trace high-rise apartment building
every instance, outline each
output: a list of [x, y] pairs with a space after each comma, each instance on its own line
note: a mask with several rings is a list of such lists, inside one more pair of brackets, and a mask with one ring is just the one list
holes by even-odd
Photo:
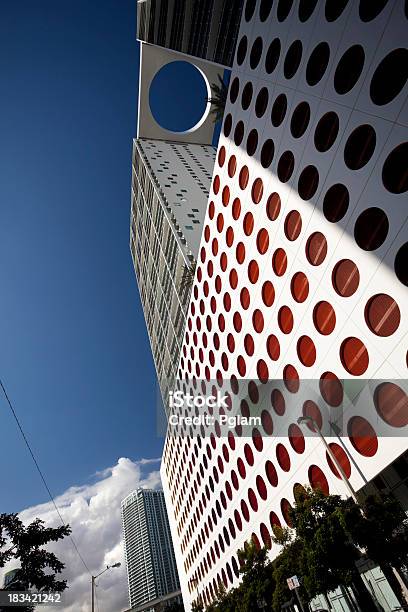
[[137, 6], [137, 38], [142, 41], [160, 46], [227, 66], [232, 65], [242, 8], [243, 0], [139, 0]]
[[[230, 383], [232, 413], [261, 415], [261, 424], [245, 438], [238, 426], [223, 437], [216, 425], [212, 437], [196, 428], [173, 430], [166, 442], [161, 470], [186, 610], [197, 597], [210, 602], [220, 582], [230, 589], [240, 581], [237, 551], [251, 537], [275, 556], [280, 550], [271, 540], [272, 525], [291, 526], [290, 511], [297, 487], [307, 484], [331, 493], [349, 494], [314, 427], [296, 423], [299, 417], [312, 418], [322, 431], [355, 490], [373, 487], [391, 493], [408, 508], [407, 300], [408, 249], [406, 195], [408, 183], [406, 4], [397, 0], [245, 1], [217, 157], [177, 377], [203, 389]], [[342, 428], [339, 439], [332, 423]]]
[[136, 139], [133, 148], [132, 189], [130, 247], [158, 379], [165, 404], [169, 384], [173, 385], [177, 370], [194, 270], [198, 252], [216, 152], [212, 146], [187, 144], [143, 139]]
[[162, 491], [144, 489], [140, 488], [129, 495], [122, 501], [121, 506], [123, 533], [129, 592], [129, 600], [131, 608], [148, 602], [165, 595], [179, 590], [179, 584], [173, 548], [164, 499]]

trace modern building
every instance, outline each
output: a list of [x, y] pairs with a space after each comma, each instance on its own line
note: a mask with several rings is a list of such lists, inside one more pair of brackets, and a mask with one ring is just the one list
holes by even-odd
[[[215, 426], [212, 437], [194, 428], [167, 435], [161, 471], [186, 611], [198, 597], [210, 602], [220, 581], [227, 589], [239, 583], [237, 551], [250, 538], [269, 547], [272, 558], [280, 551], [270, 538], [273, 524], [290, 525], [290, 511], [296, 487], [307, 484], [332, 493], [349, 494], [315, 430], [297, 422], [299, 416], [314, 418], [355, 490], [375, 486], [393, 494], [408, 508], [407, 298], [408, 230], [406, 205], [408, 144], [406, 5], [399, 1], [282, 1], [247, 0], [244, 8], [217, 157], [177, 377], [198, 387], [229, 384], [232, 389], [232, 413], [261, 414], [261, 425], [245, 438], [238, 426], [223, 437]], [[384, 610], [390, 609], [387, 593], [377, 593]]]
[[123, 532], [126, 564], [128, 579], [130, 608], [133, 608], [179, 590], [179, 583], [164, 498], [162, 491], [140, 489], [134, 491], [122, 501], [121, 506]]
[[173, 387], [178, 365], [186, 316], [207, 204], [216, 151], [212, 146], [188, 144], [144, 139], [138, 139], [134, 141], [133, 152], [130, 247], [158, 379], [165, 405], [169, 386]]
[[141, 41], [163, 47], [195, 57], [211, 61], [228, 67], [232, 65], [242, 9], [243, 0], [138, 0], [137, 9], [137, 38]]

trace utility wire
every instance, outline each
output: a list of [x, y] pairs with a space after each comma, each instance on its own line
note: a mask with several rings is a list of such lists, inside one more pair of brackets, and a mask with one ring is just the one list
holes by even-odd
[[[0, 378], [0, 385], [8, 405], [14, 418], [18, 428], [27, 447], [37, 470], [53, 505], [58, 515], [63, 526], [67, 525], [66, 524], [56, 504], [53, 496], [47, 483], [44, 475], [42, 471], [31, 447], [14, 408], [3, 383]], [[70, 533], [69, 537], [74, 548], [79, 558], [89, 574], [92, 575], [78, 548], [72, 535]]]

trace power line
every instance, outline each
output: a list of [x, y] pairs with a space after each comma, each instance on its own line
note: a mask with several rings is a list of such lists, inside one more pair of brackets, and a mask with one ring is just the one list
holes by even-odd
[[[32, 449], [14, 408], [3, 383], [0, 378], [0, 385], [8, 405], [14, 418], [18, 428], [27, 447], [38, 472], [47, 492], [63, 526], [67, 525], [66, 524], [56, 504], [53, 496], [47, 483], [44, 475], [41, 469]], [[74, 548], [79, 558], [89, 574], [92, 575], [78, 548], [71, 533], [69, 537]]]

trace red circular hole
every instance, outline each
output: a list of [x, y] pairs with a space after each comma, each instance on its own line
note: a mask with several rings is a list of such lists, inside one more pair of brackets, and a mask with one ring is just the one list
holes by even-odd
[[373, 296], [367, 303], [365, 310], [365, 320], [370, 330], [376, 335], [382, 337], [386, 337], [392, 335], [399, 327], [401, 315], [400, 314], [400, 310], [395, 300], [387, 294], [382, 293]]
[[358, 268], [354, 262], [348, 259], [343, 259], [336, 264], [333, 270], [332, 277], [332, 283], [335, 290], [341, 297], [349, 297], [357, 291], [359, 284], [360, 277]]
[[263, 183], [262, 179], [258, 178], [254, 181], [251, 192], [253, 203], [258, 204], [262, 198], [263, 192]]
[[272, 486], [276, 487], [278, 483], [278, 478], [276, 470], [272, 462], [268, 460], [265, 465], [265, 469], [266, 475], [268, 480]]
[[273, 389], [271, 393], [271, 403], [275, 411], [278, 416], [282, 416], [285, 412], [285, 400], [283, 396], [281, 391], [278, 389]]
[[272, 264], [274, 272], [278, 276], [282, 276], [285, 272], [287, 268], [287, 257], [286, 253], [282, 248], [278, 248], [275, 252], [272, 259]]
[[235, 175], [237, 164], [235, 155], [231, 155], [231, 156], [228, 163], [228, 173], [231, 178]]
[[246, 366], [245, 359], [241, 356], [239, 356], [237, 360], [237, 366], [240, 376], [245, 376], [246, 372]]
[[407, 395], [401, 387], [394, 383], [388, 382], [384, 382], [377, 386], [374, 393], [374, 403], [378, 414], [387, 424], [393, 427], [403, 427], [408, 425], [408, 399]]
[[250, 302], [250, 294], [247, 288], [243, 287], [241, 290], [240, 295], [240, 301], [242, 306], [245, 310], [249, 308]]
[[244, 346], [246, 351], [249, 356], [252, 356], [254, 352], [254, 341], [251, 335], [250, 334], [246, 334], [244, 340]]
[[260, 333], [263, 331], [264, 325], [264, 318], [262, 312], [258, 309], [256, 309], [253, 314], [253, 319], [252, 317], [253, 325], [253, 326], [256, 332]]
[[292, 507], [289, 501], [285, 498], [284, 497], [281, 501], [281, 510], [283, 517], [285, 521], [289, 527], [293, 527], [293, 522], [291, 517]]
[[271, 436], [273, 432], [273, 421], [270, 412], [266, 410], [263, 410], [261, 414], [261, 418], [262, 426], [264, 430], [267, 435]]
[[229, 279], [231, 287], [234, 289], [237, 287], [238, 281], [238, 275], [235, 269], [232, 269], [230, 272]]
[[224, 225], [224, 218], [222, 213], [219, 213], [217, 217], [217, 226], [218, 232], [222, 232]]
[[323, 262], [326, 257], [327, 253], [327, 242], [325, 236], [320, 232], [314, 232], [308, 239], [306, 246], [306, 255], [309, 262], [314, 266], [318, 266]]
[[282, 306], [279, 311], [278, 316], [278, 323], [281, 330], [284, 334], [288, 334], [292, 331], [294, 322], [293, 316], [292, 312], [288, 306]]
[[239, 312], [235, 312], [233, 316], [233, 323], [234, 327], [237, 332], [240, 332], [242, 328], [242, 318]]
[[299, 389], [300, 385], [298, 372], [294, 366], [289, 364], [284, 367], [283, 374], [283, 380], [286, 387], [291, 393], [297, 393]]
[[251, 507], [254, 511], [255, 513], [258, 509], [258, 504], [257, 499], [255, 493], [251, 487], [248, 491], [248, 499]]
[[378, 440], [375, 431], [368, 421], [362, 417], [356, 416], [350, 419], [347, 426], [348, 434], [353, 447], [362, 455], [367, 457], [371, 457], [375, 455], [378, 449]]
[[334, 373], [328, 371], [322, 374], [319, 385], [320, 391], [323, 398], [330, 406], [337, 407], [342, 403], [343, 399], [343, 387], [341, 382], [338, 378]]
[[234, 219], [235, 220], [237, 220], [239, 218], [241, 211], [241, 203], [239, 199], [240, 198], [235, 198], [233, 202], [232, 209], [232, 215]]
[[257, 247], [260, 254], [265, 254], [268, 249], [269, 245], [269, 235], [267, 230], [263, 228], [258, 232], [257, 241]]
[[[302, 412], [303, 416], [310, 417], [314, 420], [318, 428], [321, 429], [323, 422], [322, 416], [320, 410], [316, 404], [311, 400], [306, 400], [303, 405]], [[313, 423], [307, 421], [307, 426], [310, 431], [314, 432], [315, 430]]]
[[335, 312], [332, 306], [328, 302], [324, 301], [320, 301], [315, 305], [313, 312], [313, 321], [315, 326], [319, 333], [323, 335], [328, 335], [332, 333], [335, 327], [336, 323], [336, 317]]
[[239, 242], [236, 247], [236, 258], [238, 263], [241, 264], [244, 262], [245, 258], [245, 247], [243, 242]]
[[254, 219], [252, 213], [248, 212], [245, 216], [244, 218], [243, 225], [244, 233], [248, 236], [252, 233], [254, 226]]
[[286, 472], [290, 471], [291, 464], [288, 452], [287, 451], [283, 444], [279, 443], [276, 448], [276, 454], [277, 460], [282, 470]]
[[280, 346], [278, 338], [274, 335], [272, 334], [268, 336], [267, 343], [267, 351], [269, 356], [273, 361], [277, 361], [279, 359], [280, 353]]
[[270, 307], [273, 303], [275, 298], [275, 292], [274, 287], [271, 281], [265, 281], [262, 288], [262, 299], [266, 306]]
[[296, 302], [300, 303], [304, 302], [307, 298], [309, 293], [309, 283], [306, 275], [302, 272], [297, 272], [293, 277], [291, 283], [291, 290], [293, 297]]
[[228, 227], [228, 228], [226, 232], [226, 242], [228, 247], [231, 247], [233, 243], [234, 239], [234, 233], [232, 227]]
[[261, 499], [266, 500], [267, 496], [267, 489], [265, 483], [263, 479], [259, 474], [256, 478], [256, 484], [258, 492], [261, 498]]
[[257, 374], [260, 381], [265, 384], [267, 381], [268, 383], [269, 376], [269, 372], [268, 367], [265, 361], [261, 359], [261, 360], [258, 361], [257, 366]]
[[243, 190], [247, 187], [249, 179], [249, 171], [247, 166], [246, 165], [242, 167], [242, 168], [239, 175], [239, 185], [242, 190]]
[[213, 183], [213, 190], [215, 194], [217, 194], [219, 190], [220, 186], [220, 179], [218, 175], [217, 174], [214, 178]]
[[270, 550], [272, 546], [272, 543], [271, 536], [267, 527], [264, 523], [261, 523], [260, 527], [260, 531], [262, 540], [265, 547]]
[[255, 260], [251, 260], [251, 261], [248, 266], [248, 277], [251, 283], [254, 284], [256, 283], [259, 277], [259, 268], [258, 264]]
[[302, 221], [300, 213], [296, 210], [292, 210], [286, 217], [284, 227], [285, 234], [288, 240], [292, 241], [296, 240], [299, 236], [301, 231], [302, 225]]
[[281, 200], [279, 195], [275, 192], [268, 197], [266, 208], [268, 217], [271, 221], [275, 221], [279, 215], [281, 207]]
[[[351, 475], [351, 465], [346, 453], [342, 447], [336, 443], [330, 443], [329, 447], [331, 451], [335, 457], [337, 462], [340, 466], [348, 479]], [[337, 478], [341, 479], [342, 477], [337, 467], [331, 458], [328, 452], [326, 452], [326, 458], [329, 466], [331, 470]]]
[[226, 206], [227, 206], [230, 200], [230, 190], [228, 186], [226, 186], [223, 188], [222, 195], [222, 201], [225, 207]]
[[325, 475], [321, 469], [316, 465], [310, 465], [308, 472], [309, 482], [313, 489], [317, 489], [321, 490], [324, 494], [329, 495], [329, 487], [327, 479]]
[[288, 431], [289, 441], [292, 447], [296, 453], [301, 454], [305, 451], [305, 442], [303, 434], [299, 426], [295, 424], [291, 424]]
[[218, 154], [218, 163], [221, 168], [224, 164], [226, 155], [226, 151], [224, 146], [221, 146], [221, 147]]
[[311, 367], [315, 363], [316, 359], [316, 349], [314, 344], [312, 340], [309, 336], [303, 335], [305, 336], [300, 337], [297, 344], [297, 350], [298, 356], [302, 364], [307, 367]]
[[355, 376], [360, 376], [366, 372], [369, 364], [369, 358], [367, 350], [363, 342], [357, 338], [353, 337], [350, 337], [344, 340], [340, 348], [340, 356], [343, 366], [347, 371], [349, 373]]

